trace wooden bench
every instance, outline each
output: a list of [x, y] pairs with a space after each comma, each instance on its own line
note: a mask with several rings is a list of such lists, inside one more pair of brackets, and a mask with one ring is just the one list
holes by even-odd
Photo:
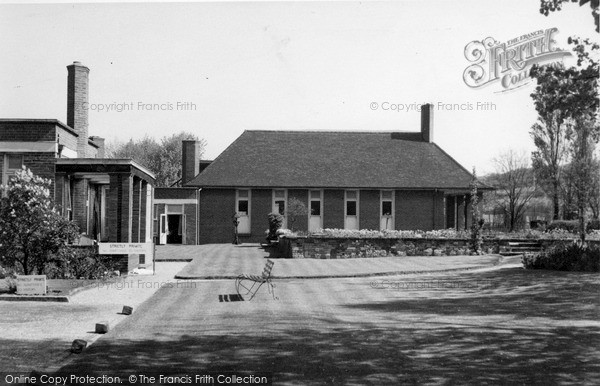
[[252, 300], [262, 285], [266, 283], [269, 293], [271, 293], [274, 299], [276, 299], [274, 292], [274, 285], [271, 280], [271, 273], [274, 263], [272, 260], [268, 259], [261, 275], [254, 275], [242, 274], [237, 277], [235, 284], [237, 293], [241, 297], [251, 295], [248, 300]]

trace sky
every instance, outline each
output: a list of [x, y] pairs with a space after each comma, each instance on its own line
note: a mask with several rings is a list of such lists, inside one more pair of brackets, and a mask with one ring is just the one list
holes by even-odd
[[[554, 38], [556, 47], [567, 48], [567, 38], [573, 34], [598, 40], [589, 6], [564, 5], [562, 10], [545, 17], [539, 13], [539, 0], [448, 0], [376, 2], [318, 2], [54, 3], [12, 4], [0, 0], [0, 52], [4, 53], [0, 66], [0, 118], [54, 118], [66, 123], [67, 65], [76, 60], [89, 67], [89, 132], [113, 142], [149, 135], [158, 139], [184, 130], [208, 141], [204, 159], [214, 159], [245, 130], [419, 131], [420, 119], [417, 104], [434, 103], [434, 141], [468, 170], [476, 167], [479, 174], [494, 172], [493, 158], [510, 149], [531, 153], [534, 147], [528, 131], [537, 118], [530, 95], [536, 85], [532, 82], [506, 92], [499, 83], [476, 89], [466, 86], [462, 74], [471, 63], [465, 57], [465, 45], [491, 37], [502, 43], [535, 31], [557, 28]], [[575, 63], [572, 59], [566, 59], [567, 66]]]

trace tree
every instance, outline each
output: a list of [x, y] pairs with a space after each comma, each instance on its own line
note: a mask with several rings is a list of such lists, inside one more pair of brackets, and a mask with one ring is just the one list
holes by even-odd
[[288, 202], [286, 213], [289, 221], [289, 227], [293, 232], [294, 226], [299, 217], [308, 216], [308, 210], [306, 204], [297, 198], [295, 197], [291, 197]]
[[[199, 140], [195, 134], [183, 131], [172, 135], [163, 137], [158, 143], [153, 137], [146, 136], [139, 140], [130, 139], [127, 143], [123, 143], [109, 144], [107, 152], [108, 157], [113, 158], [130, 158], [146, 167], [156, 175], [156, 186], [161, 187], [168, 187], [178, 182], [181, 178], [182, 147], [181, 144], [183, 140]], [[201, 152], [202, 154], [206, 145], [206, 140], [200, 140]]]
[[47, 264], [62, 250], [67, 247], [67, 243], [78, 238], [78, 228], [74, 223], [61, 216], [54, 207], [50, 194], [51, 181], [34, 175], [30, 170], [24, 169], [17, 172], [1, 190], [6, 194], [0, 201], [0, 261], [3, 265], [12, 267], [26, 275], [35, 272], [42, 273]]
[[560, 218], [560, 201], [561, 171], [567, 156], [567, 145], [571, 130], [567, 125], [558, 123], [563, 120], [552, 106], [541, 106], [544, 102], [540, 100], [540, 110], [538, 110], [544, 117], [539, 119], [538, 123], [533, 125], [530, 132], [537, 150], [532, 153], [532, 166], [537, 179], [543, 190], [547, 192], [552, 199], [553, 205], [553, 217], [555, 220]]
[[[548, 16], [550, 12], [560, 11], [563, 3], [567, 2], [568, 4], [569, 0], [540, 0], [540, 12], [546, 16]], [[596, 32], [600, 32], [599, 17], [599, 0], [570, 0], [570, 2], [574, 3], [578, 2], [580, 6], [588, 4], [592, 10], [592, 14], [596, 28]]]
[[[588, 39], [580, 39], [576, 37], [569, 37], [569, 44], [574, 45], [573, 50], [577, 55], [577, 65], [567, 68], [563, 65], [547, 65], [543, 66], [533, 65], [531, 75], [537, 82], [536, 91], [531, 95], [534, 100], [536, 109], [542, 121], [550, 115], [557, 116], [557, 123], [567, 125], [571, 128], [569, 148], [573, 168], [576, 199], [580, 224], [585, 224], [586, 210], [589, 203], [591, 178], [590, 171], [593, 149], [600, 136], [600, 127], [598, 123], [598, 78], [599, 66], [597, 57], [600, 46]], [[585, 242], [585, 225], [579, 229], [581, 241]]]
[[536, 188], [534, 178], [532, 173], [528, 167], [528, 159], [525, 153], [519, 153], [512, 150], [508, 150], [493, 159], [496, 169], [496, 173], [489, 178], [490, 183], [497, 187], [500, 192], [500, 201], [505, 209], [505, 214], [508, 218], [508, 223], [509, 231], [514, 231], [521, 220], [529, 202], [535, 196]]
[[594, 156], [592, 162], [590, 173], [591, 176], [590, 181], [590, 200], [589, 205], [592, 212], [592, 218], [596, 220], [600, 219], [600, 160], [598, 156]]

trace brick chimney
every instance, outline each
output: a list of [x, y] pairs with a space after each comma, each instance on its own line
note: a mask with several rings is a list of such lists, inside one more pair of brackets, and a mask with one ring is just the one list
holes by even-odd
[[200, 170], [200, 151], [201, 149], [199, 141], [191, 140], [182, 140], [182, 180], [181, 182], [183, 186], [192, 179], [199, 174]]
[[67, 66], [68, 74], [67, 101], [67, 125], [74, 129], [78, 134], [77, 152], [79, 158], [85, 158], [89, 156], [87, 151], [88, 147], [88, 112], [87, 108], [88, 100], [88, 79], [89, 69], [76, 60], [72, 65]]
[[433, 142], [433, 110], [434, 108], [432, 104], [426, 103], [421, 106], [421, 134], [423, 141], [431, 143]]
[[93, 136], [89, 138], [92, 142], [98, 146], [96, 158], [105, 158], [105, 139], [101, 137], [97, 136]]

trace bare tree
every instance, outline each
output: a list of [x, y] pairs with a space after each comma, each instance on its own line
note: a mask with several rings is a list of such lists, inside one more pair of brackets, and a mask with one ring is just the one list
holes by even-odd
[[509, 231], [513, 231], [523, 216], [529, 202], [534, 196], [536, 191], [535, 180], [532, 172], [529, 166], [529, 158], [525, 152], [517, 152], [512, 149], [498, 155], [493, 159], [496, 169], [496, 174], [491, 176], [490, 179], [499, 191], [499, 199], [505, 209]]

